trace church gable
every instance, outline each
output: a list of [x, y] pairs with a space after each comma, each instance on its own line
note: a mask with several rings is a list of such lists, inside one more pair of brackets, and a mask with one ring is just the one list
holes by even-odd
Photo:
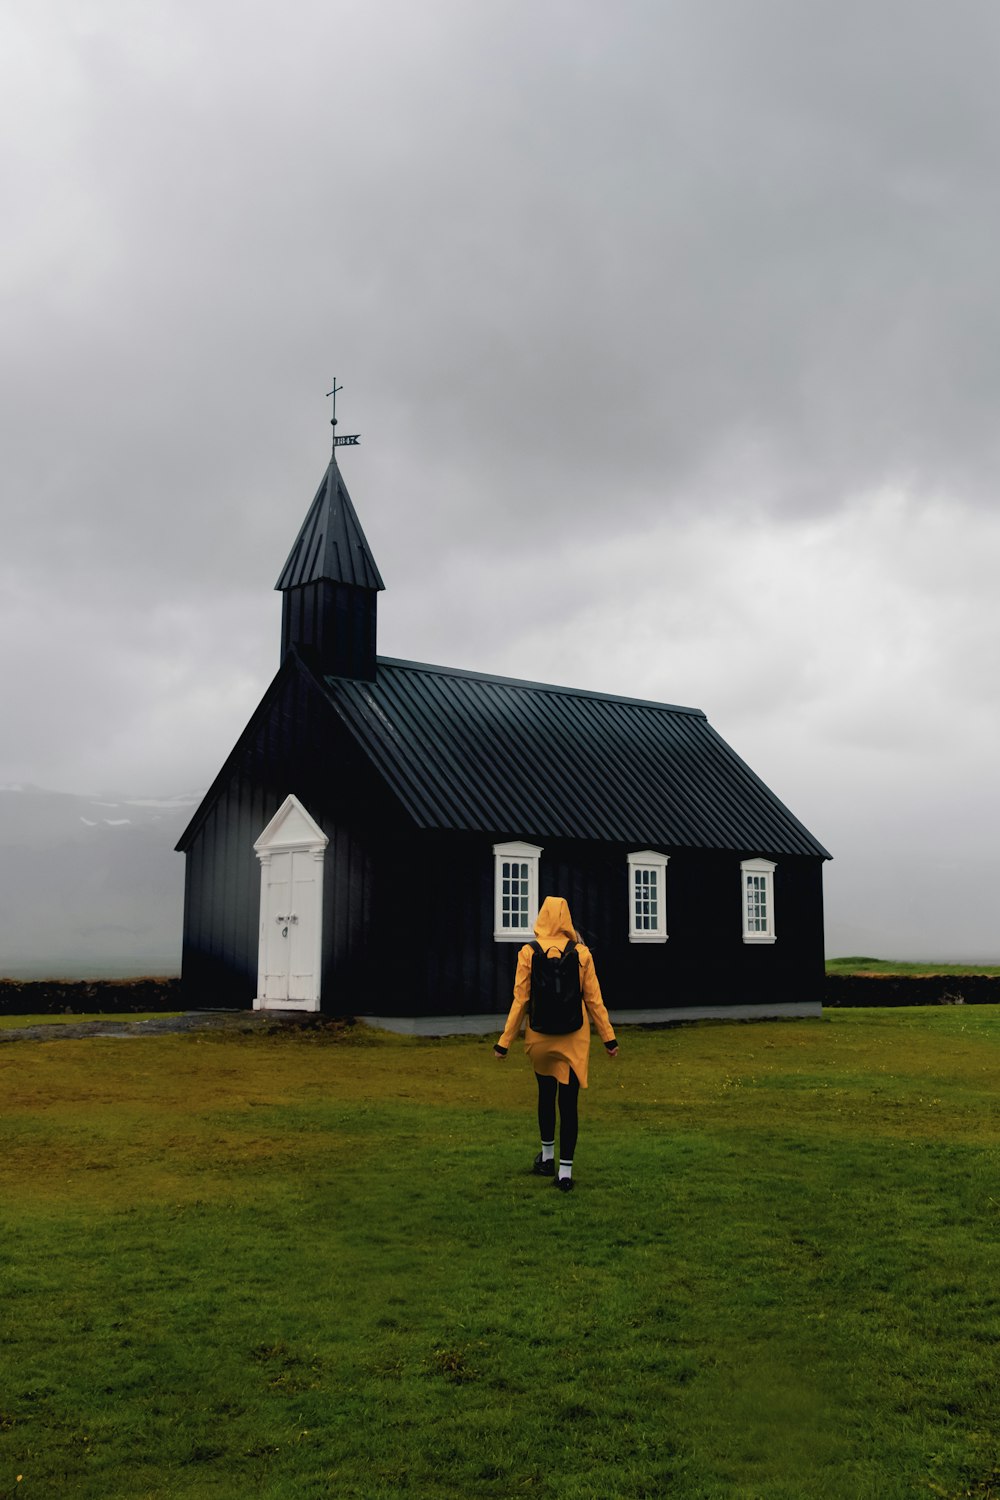
[[326, 835], [295, 795], [290, 793], [253, 845], [257, 854], [278, 849], [306, 847], [311, 848], [325, 848], [329, 841]]

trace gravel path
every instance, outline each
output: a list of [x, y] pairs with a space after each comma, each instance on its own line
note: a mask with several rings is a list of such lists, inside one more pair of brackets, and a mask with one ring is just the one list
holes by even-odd
[[247, 1010], [192, 1011], [179, 1015], [132, 1021], [107, 1018], [85, 1022], [58, 1022], [0, 1029], [0, 1043], [30, 1040], [52, 1041], [98, 1037], [133, 1038], [156, 1034], [222, 1030], [239, 1033], [272, 1033], [290, 1028], [307, 1029], [342, 1029], [345, 1022], [321, 1015], [290, 1011], [283, 1013], [271, 1011], [267, 1015]]

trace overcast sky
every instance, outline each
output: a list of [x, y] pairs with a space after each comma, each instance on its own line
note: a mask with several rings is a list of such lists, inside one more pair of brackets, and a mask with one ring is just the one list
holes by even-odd
[[3, 519], [0, 561], [0, 783], [157, 794], [207, 787], [278, 665], [281, 598], [271, 590], [329, 457], [329, 386], [338, 377], [340, 431], [363, 434], [341, 466], [386, 583], [379, 616], [381, 653], [697, 706], [827, 847], [828, 952], [1000, 960], [998, 835], [1000, 466], [1000, 7], [988, 0], [374, 0], [4, 0], [0, 15]]

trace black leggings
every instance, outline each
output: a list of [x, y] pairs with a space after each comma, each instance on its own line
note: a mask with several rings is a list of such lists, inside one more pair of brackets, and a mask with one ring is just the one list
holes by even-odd
[[541, 1141], [554, 1141], [555, 1135], [557, 1090], [558, 1091], [560, 1159], [568, 1162], [573, 1160], [578, 1134], [578, 1100], [580, 1084], [576, 1074], [570, 1069], [569, 1083], [560, 1083], [554, 1076], [535, 1074], [538, 1085], [538, 1121]]

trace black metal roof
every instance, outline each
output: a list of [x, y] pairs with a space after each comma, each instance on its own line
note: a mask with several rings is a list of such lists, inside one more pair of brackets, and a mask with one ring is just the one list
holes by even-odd
[[284, 590], [300, 585], [325, 580], [382, 591], [384, 585], [335, 458], [333, 456], [275, 587]]
[[831, 856], [710, 726], [700, 710], [379, 657], [375, 682], [327, 677], [322, 682], [334, 709], [419, 827], [630, 842], [645, 845]]

